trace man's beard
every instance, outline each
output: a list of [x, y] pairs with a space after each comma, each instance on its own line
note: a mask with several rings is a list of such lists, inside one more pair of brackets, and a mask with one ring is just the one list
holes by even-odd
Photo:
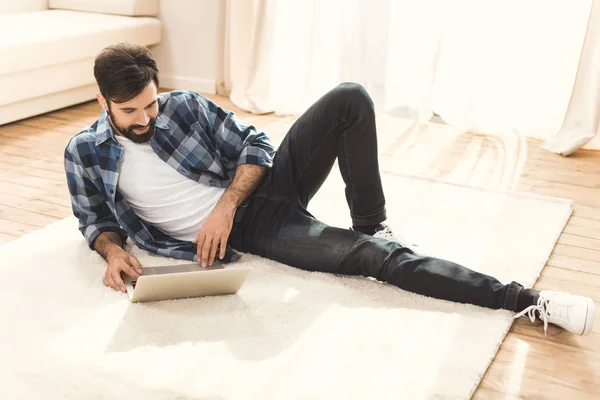
[[142, 143], [146, 143], [150, 141], [154, 135], [155, 131], [155, 118], [150, 118], [148, 125], [149, 125], [148, 129], [145, 133], [141, 134], [137, 134], [132, 130], [137, 129], [143, 129], [145, 126], [135, 125], [131, 125], [126, 128], [121, 127], [116, 124], [114, 116], [110, 110], [108, 112], [110, 119], [112, 127], [116, 130], [118, 134], [130, 140], [135, 143], [141, 144]]

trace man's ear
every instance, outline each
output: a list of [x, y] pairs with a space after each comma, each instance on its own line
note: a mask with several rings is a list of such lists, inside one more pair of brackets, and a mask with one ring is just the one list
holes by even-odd
[[106, 100], [101, 93], [97, 93], [96, 97], [102, 108], [107, 112], [109, 111], [107, 102]]

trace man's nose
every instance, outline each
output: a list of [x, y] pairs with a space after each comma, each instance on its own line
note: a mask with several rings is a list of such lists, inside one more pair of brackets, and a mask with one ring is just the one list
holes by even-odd
[[147, 113], [143, 113], [136, 122], [136, 124], [141, 126], [145, 126], [149, 123], [150, 119]]

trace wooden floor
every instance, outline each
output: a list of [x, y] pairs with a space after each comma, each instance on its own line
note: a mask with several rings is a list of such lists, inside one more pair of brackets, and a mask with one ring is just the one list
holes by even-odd
[[[379, 122], [381, 162], [382, 170], [392, 170], [446, 179], [461, 183], [483, 185], [505, 190], [514, 190], [573, 199], [576, 208], [536, 285], [537, 289], [561, 289], [592, 297], [596, 303], [595, 329], [591, 335], [579, 338], [551, 327], [546, 338], [539, 326], [533, 326], [524, 318], [515, 323], [475, 394], [478, 399], [526, 398], [563, 399], [600, 399], [600, 248], [600, 152], [582, 151], [567, 159], [541, 150], [537, 141], [514, 137], [479, 136], [461, 133], [445, 125], [433, 123], [423, 126], [414, 126], [411, 122], [394, 119], [383, 119]], [[63, 150], [69, 138], [97, 118], [101, 108], [94, 102], [84, 104], [0, 127], [0, 243], [14, 240], [24, 234], [71, 215], [63, 167]], [[234, 109], [240, 117], [264, 130], [278, 143], [294, 120], [290, 117], [280, 118], [272, 115], [260, 116], [250, 115], [232, 106], [227, 98], [211, 97], [225, 107]]]

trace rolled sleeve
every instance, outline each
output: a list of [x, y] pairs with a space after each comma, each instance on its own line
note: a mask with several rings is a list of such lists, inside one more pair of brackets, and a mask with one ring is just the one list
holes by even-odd
[[251, 164], [271, 168], [273, 164], [274, 149], [268, 137], [264, 133], [255, 131], [247, 135], [245, 142], [248, 142], [243, 146], [238, 158], [237, 165], [244, 164]]
[[267, 135], [253, 126], [245, 123], [238, 119], [234, 112], [222, 108], [210, 100], [199, 96], [196, 99], [200, 108], [199, 112], [202, 116], [201, 119], [208, 119], [211, 135], [221, 154], [231, 160], [236, 160], [237, 165], [244, 164], [250, 164], [262, 166], [269, 168], [273, 166], [273, 158], [275, 154], [275, 148]]
[[128, 237], [124, 230], [122, 229], [116, 221], [105, 221], [99, 222], [93, 224], [85, 225], [80, 224], [79, 228], [86, 240], [90, 249], [95, 250], [94, 243], [97, 238], [101, 233], [108, 232], [113, 232], [117, 233], [120, 237], [123, 244], [125, 243]]

